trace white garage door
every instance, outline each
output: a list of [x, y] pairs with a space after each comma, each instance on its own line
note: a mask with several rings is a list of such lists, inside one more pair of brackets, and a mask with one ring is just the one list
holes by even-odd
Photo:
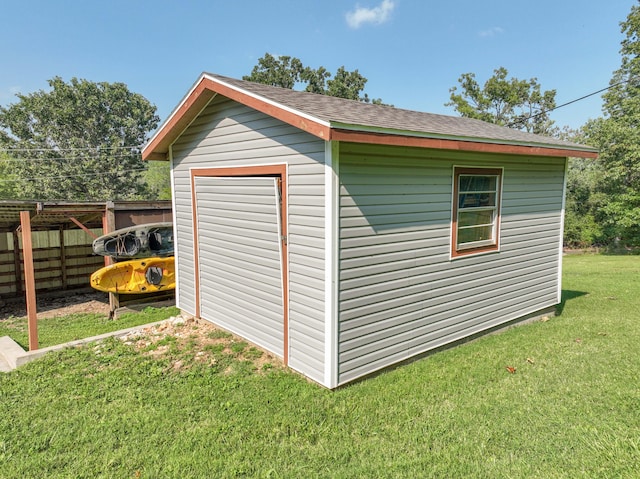
[[200, 316], [240, 335], [280, 356], [284, 356], [284, 320], [280, 197], [277, 177], [209, 177], [195, 177], [198, 244], [200, 297]]

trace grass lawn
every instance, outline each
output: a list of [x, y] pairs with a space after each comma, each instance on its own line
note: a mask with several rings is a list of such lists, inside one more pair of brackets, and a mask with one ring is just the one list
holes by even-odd
[[[175, 478], [250, 477], [271, 478], [640, 478], [640, 257], [587, 255], [565, 257], [562, 314], [548, 321], [522, 326], [441, 352], [331, 393], [286, 370], [266, 366], [256, 370], [243, 354], [204, 365], [195, 360], [198, 352], [169, 347], [165, 355], [146, 354], [117, 340], [56, 353], [0, 377], [0, 477]], [[178, 356], [189, 367], [171, 368]]]
[[[38, 341], [41, 348], [128, 328], [166, 319], [173, 315], [179, 314], [179, 310], [175, 307], [165, 308], [155, 308], [149, 307], [138, 313], [127, 313], [115, 320], [109, 319], [105, 314], [91, 313], [79, 313], [66, 316], [42, 319], [38, 320]], [[9, 336], [24, 349], [28, 351], [28, 327], [26, 318], [11, 318], [0, 321], [0, 337]]]

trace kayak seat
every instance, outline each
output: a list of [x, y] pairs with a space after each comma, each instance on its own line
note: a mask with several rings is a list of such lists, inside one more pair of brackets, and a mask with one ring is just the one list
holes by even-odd
[[128, 256], [135, 255], [140, 249], [140, 241], [132, 235], [122, 235], [105, 242], [104, 247], [105, 251], [109, 253], [109, 255], [116, 256]]
[[149, 248], [152, 251], [158, 251], [162, 249], [162, 235], [158, 232], [154, 232], [149, 234], [148, 238], [148, 242]]
[[154, 285], [159, 285], [162, 280], [163, 276], [163, 268], [156, 266], [152, 266], [147, 269], [145, 273], [145, 277], [148, 283]]

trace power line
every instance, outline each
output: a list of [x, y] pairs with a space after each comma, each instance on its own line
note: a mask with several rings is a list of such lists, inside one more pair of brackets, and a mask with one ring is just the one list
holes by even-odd
[[583, 100], [590, 97], [606, 91], [629, 82], [637, 78], [635, 77], [631, 77], [627, 79], [614, 84], [583, 96], [546, 110], [542, 110], [526, 118], [519, 119], [508, 124], [507, 127], [511, 127], [517, 125], [522, 124], [530, 120], [561, 108]]
[[121, 146], [105, 147], [99, 146], [101, 147], [76, 147], [78, 148], [70, 147], [66, 148], [64, 147], [60, 147], [42, 148], [38, 147], [28, 148], [17, 148], [10, 147], [0, 148], [0, 152], [16, 152], [20, 151], [33, 152], [45, 152], [52, 151], [56, 152], [65, 151], [97, 151], [106, 150], [129, 149], [127, 150], [136, 149], [141, 149], [141, 146]]
[[[3, 158], [0, 157], [0, 161], [5, 162], [22, 162], [26, 161], [30, 162], [49, 161], [62, 161], [85, 160], [104, 160], [104, 157], [78, 156], [66, 156], [64, 157], [45, 157], [41, 158], [27, 157], [19, 158], [15, 157]], [[110, 154], [107, 159], [116, 159], [127, 158], [133, 156], [130, 154], [122, 153]], [[137, 155], [137, 153], [133, 155]]]
[[127, 170], [123, 170], [112, 173], [105, 171], [101, 171], [93, 173], [89, 173], [72, 175], [46, 176], [23, 178], [23, 177], [11, 179], [0, 179], [0, 183], [6, 183], [28, 181], [36, 181], [52, 179], [71, 178], [78, 178], [89, 177], [102, 176], [106, 174], [113, 175], [119, 175], [124, 173], [139, 172], [146, 171], [146, 169], [129, 169]]

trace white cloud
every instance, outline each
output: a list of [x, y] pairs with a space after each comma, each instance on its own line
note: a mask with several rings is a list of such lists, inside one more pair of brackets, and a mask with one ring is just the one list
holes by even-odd
[[504, 33], [504, 29], [500, 27], [495, 27], [485, 30], [479, 32], [479, 36], [482, 37], [493, 37], [500, 34]]
[[368, 23], [376, 25], [382, 24], [388, 20], [395, 6], [394, 1], [390, 0], [383, 0], [381, 4], [378, 6], [371, 8], [362, 7], [357, 4], [354, 10], [351, 11], [346, 14], [346, 19], [347, 23], [351, 28], [356, 29], [364, 24]]

